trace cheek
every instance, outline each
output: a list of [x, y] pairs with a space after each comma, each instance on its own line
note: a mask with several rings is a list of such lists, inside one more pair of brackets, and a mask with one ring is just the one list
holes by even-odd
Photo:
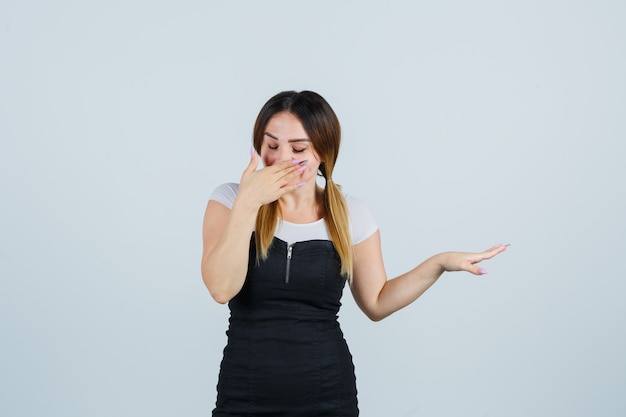
[[266, 154], [264, 155], [262, 155], [261, 158], [263, 162], [264, 166], [270, 166], [275, 162], [276, 162], [275, 158], [271, 157]]
[[319, 163], [316, 161], [312, 161], [310, 159], [306, 166], [304, 173], [309, 175], [316, 176], [319, 168]]

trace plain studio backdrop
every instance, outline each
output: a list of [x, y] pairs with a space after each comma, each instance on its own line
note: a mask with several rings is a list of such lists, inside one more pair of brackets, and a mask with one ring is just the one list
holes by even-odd
[[237, 182], [248, 161], [253, 121], [264, 102], [278, 91], [311, 89], [329, 100], [343, 124], [343, 143], [334, 179], [371, 208], [380, 227], [388, 276], [401, 274], [433, 254], [447, 250], [482, 250], [496, 243], [512, 243], [508, 252], [483, 265], [489, 275], [446, 274], [418, 302], [375, 324], [359, 311], [347, 289], [339, 319], [355, 359], [361, 416], [623, 416], [626, 412], [626, 282], [624, 269], [626, 93], [626, 6], [621, 1], [417, 2], [315, 1], [2, 1], [0, 13], [0, 416], [208, 416], [212, 410], [228, 315], [227, 307], [214, 302], [200, 279], [201, 223], [210, 192], [222, 182]]

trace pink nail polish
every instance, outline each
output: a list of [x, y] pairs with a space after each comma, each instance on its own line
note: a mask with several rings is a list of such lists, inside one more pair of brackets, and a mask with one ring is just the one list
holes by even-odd
[[480, 275], [484, 275], [487, 274], [487, 271], [481, 268], [478, 271]]
[[305, 166], [303, 166], [298, 169], [297, 170], [298, 173], [302, 173], [305, 169]]
[[305, 182], [300, 182], [302, 183], [298, 183], [297, 186], [299, 188], [303, 186], [304, 184], [305, 186]]
[[251, 146], [250, 149], [250, 157], [252, 158], [255, 152], [254, 146]]
[[300, 163], [302, 161], [299, 159], [294, 159], [293, 161], [292, 159], [292, 164], [296, 165]]

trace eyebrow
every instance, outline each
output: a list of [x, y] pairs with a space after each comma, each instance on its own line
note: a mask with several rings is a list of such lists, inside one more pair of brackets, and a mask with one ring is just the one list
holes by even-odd
[[[290, 139], [289, 138], [288, 143], [303, 142], [311, 142], [311, 140], [307, 138], [293, 138], [295, 139]], [[264, 135], [268, 136], [273, 139], [278, 141], [279, 139], [275, 136], [271, 134], [268, 132], [264, 132]]]

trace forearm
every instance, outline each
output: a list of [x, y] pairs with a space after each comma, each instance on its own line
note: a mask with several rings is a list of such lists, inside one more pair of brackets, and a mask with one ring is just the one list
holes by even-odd
[[380, 241], [380, 233], [376, 232], [371, 237], [355, 246], [354, 262], [354, 272], [351, 289], [357, 303], [362, 310], [371, 320], [379, 321], [400, 309], [412, 303], [437, 281], [444, 271], [466, 271], [476, 275], [483, 275], [487, 272], [478, 265], [483, 260], [490, 259], [505, 250], [508, 245], [497, 245], [482, 252], [446, 252], [435, 255], [425, 261], [410, 271], [393, 279], [388, 280], [383, 263]]
[[247, 273], [251, 233], [254, 229], [258, 207], [236, 200], [233, 206], [221, 236], [215, 245], [203, 258], [201, 267], [203, 280], [215, 300], [220, 303], [226, 303], [236, 295], [242, 287]]
[[413, 269], [395, 278], [389, 280], [385, 282], [371, 311], [368, 315], [373, 321], [379, 321], [413, 302], [417, 299], [429, 288], [433, 285], [444, 272], [444, 260], [445, 254], [438, 254], [426, 260]]

